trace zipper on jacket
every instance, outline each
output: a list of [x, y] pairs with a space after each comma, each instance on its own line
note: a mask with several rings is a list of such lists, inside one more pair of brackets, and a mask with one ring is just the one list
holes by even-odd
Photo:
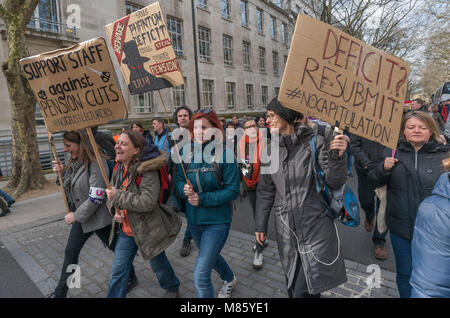
[[417, 172], [417, 150], [415, 153], [415, 169]]

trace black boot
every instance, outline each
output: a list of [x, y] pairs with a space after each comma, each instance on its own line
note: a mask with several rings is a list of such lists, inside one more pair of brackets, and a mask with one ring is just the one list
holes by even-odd
[[8, 208], [6, 209], [5, 209], [0, 213], [0, 217], [3, 217], [10, 213], [12, 211]]
[[130, 272], [130, 275], [128, 283], [127, 292], [128, 293], [138, 285], [137, 275], [136, 277], [136, 275], [134, 266], [133, 266]]

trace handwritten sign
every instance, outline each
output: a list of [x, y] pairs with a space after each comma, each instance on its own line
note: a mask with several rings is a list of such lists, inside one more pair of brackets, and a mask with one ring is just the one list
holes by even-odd
[[381, 51], [329, 25], [304, 15], [299, 15], [297, 21], [278, 99], [284, 106], [318, 118], [342, 129], [348, 129], [349, 132], [380, 143], [395, 150], [397, 144], [409, 72], [409, 65], [399, 58]]
[[117, 59], [130, 92], [132, 95], [184, 84], [183, 78], [179, 64], [175, 54], [169, 34], [159, 2], [157, 2], [146, 7], [108, 25], [105, 28]]
[[114, 69], [108, 50], [105, 38], [96, 38], [70, 47], [41, 54], [20, 60], [21, 67], [35, 94], [48, 130], [51, 133], [80, 129], [127, 119], [127, 109], [120, 89], [115, 80]]

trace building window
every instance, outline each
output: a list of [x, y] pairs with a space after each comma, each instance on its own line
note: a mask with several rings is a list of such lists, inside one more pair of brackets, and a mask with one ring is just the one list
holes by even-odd
[[286, 55], [283, 56], [284, 62], [284, 69], [286, 67], [287, 61], [288, 56]]
[[207, 9], [207, 0], [197, 0], [197, 6], [203, 9]]
[[274, 75], [278, 75], [279, 73], [279, 65], [278, 56], [278, 52], [273, 51], [272, 53], [273, 61], [273, 69]]
[[241, 25], [247, 27], [248, 25], [248, 3], [247, 1], [243, 1], [241, 0], [240, 4], [241, 10]]
[[232, 37], [231, 37], [227, 35], [223, 35], [223, 42], [224, 60], [224, 64], [228, 66], [232, 66], [233, 65], [232, 46]]
[[282, 23], [281, 27], [282, 27], [281, 31], [282, 41], [283, 44], [287, 44], [288, 38], [287, 28], [287, 24], [283, 23]]
[[133, 95], [135, 110], [136, 113], [148, 113], [152, 112], [153, 106], [154, 105], [153, 96], [152, 92], [148, 92], [140, 94], [136, 95]]
[[[173, 87], [172, 90], [173, 101], [173, 105], [176, 109], [178, 107], [185, 106], [186, 105], [185, 94], [185, 85], [178, 85], [180, 86]], [[186, 83], [186, 78], [184, 78], [184, 82]]]
[[251, 68], [251, 60], [250, 47], [250, 43], [245, 41], [243, 41], [243, 53], [244, 69], [246, 70], [250, 70]]
[[200, 60], [203, 61], [209, 62], [211, 60], [210, 49], [211, 38], [210, 37], [210, 30], [206, 28], [202, 27], [199, 26], [198, 30], [199, 34], [199, 44], [200, 56]]
[[276, 18], [272, 16], [270, 18], [270, 25], [271, 35], [272, 39], [276, 39], [277, 33], [277, 31]]
[[227, 104], [227, 108], [234, 109], [236, 105], [235, 101], [236, 99], [236, 84], [232, 82], [226, 82], [226, 94]]
[[172, 17], [168, 17], [167, 20], [167, 26], [171, 40], [175, 53], [178, 56], [182, 56], [183, 54], [182, 37], [182, 21], [178, 19]]
[[257, 30], [259, 33], [263, 33], [264, 19], [264, 14], [262, 9], [258, 8], [256, 9], [257, 19]]
[[203, 100], [203, 104], [204, 108], [212, 108], [214, 103], [213, 104], [214, 94], [214, 81], [212, 80], [202, 80]]
[[266, 51], [264, 47], [259, 47], [259, 64], [260, 72], [265, 73], [266, 71]]
[[230, 19], [230, 5], [229, 0], [221, 0], [221, 13], [222, 17], [226, 19]]
[[263, 85], [262, 87], [261, 85], [261, 96], [262, 106], [265, 107], [268, 105], [268, 86]]
[[45, 1], [40, 1], [34, 11], [30, 21], [27, 26], [28, 28], [36, 30], [44, 31], [52, 33], [56, 33], [58, 34], [67, 30], [62, 30], [62, 25], [60, 25], [59, 4], [59, 0], [47, 0]]
[[281, 0], [273, 0], [272, 2], [276, 5], [281, 8]]
[[135, 12], [143, 8], [143, 6], [136, 5], [132, 3], [128, 2], [127, 1], [125, 5], [126, 11], [126, 15], [130, 15], [130, 14]]
[[278, 96], [280, 88], [278, 87], [274, 87], [274, 92], [275, 96]]
[[253, 100], [253, 85], [251, 84], [246, 84], [246, 92], [247, 108], [249, 109], [253, 109], [254, 105]]

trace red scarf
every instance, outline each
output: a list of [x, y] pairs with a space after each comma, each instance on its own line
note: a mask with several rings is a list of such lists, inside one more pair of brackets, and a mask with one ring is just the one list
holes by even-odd
[[248, 135], [244, 135], [241, 139], [239, 144], [240, 154], [241, 158], [245, 159], [246, 157], [245, 148], [246, 150], [246, 144], [250, 144], [249, 145], [249, 156], [252, 151], [250, 151], [250, 147], [254, 146], [253, 147], [253, 159], [251, 160], [253, 168], [253, 172], [250, 180], [247, 177], [243, 176], [248, 188], [252, 189], [256, 189], [257, 184], [259, 180], [260, 172], [260, 160], [261, 156], [264, 146], [264, 136], [262, 132], [258, 129], [257, 130], [258, 137], [254, 138], [250, 138]]

